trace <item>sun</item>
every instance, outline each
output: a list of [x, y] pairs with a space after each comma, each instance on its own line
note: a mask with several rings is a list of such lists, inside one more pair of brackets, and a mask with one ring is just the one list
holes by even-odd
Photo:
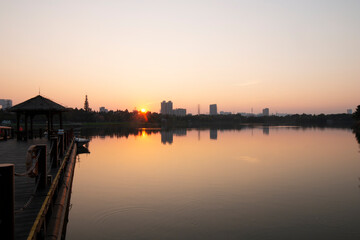
[[146, 113], [148, 111], [144, 108], [142, 108], [141, 111], [142, 113]]

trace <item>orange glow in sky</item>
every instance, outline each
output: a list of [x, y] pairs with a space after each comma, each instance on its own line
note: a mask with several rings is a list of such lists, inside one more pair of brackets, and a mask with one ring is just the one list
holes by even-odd
[[82, 108], [87, 94], [90, 107], [97, 111], [103, 106], [110, 110], [132, 110], [137, 106], [142, 106], [152, 112], [159, 112], [161, 100], [172, 100], [175, 108], [186, 108], [188, 113], [197, 113], [199, 104], [201, 113], [209, 113], [209, 104], [217, 103], [219, 111], [244, 112], [260, 113], [267, 106], [271, 113], [343, 113], [349, 108], [355, 109], [360, 102], [360, 1], [249, 1], [148, 1], [54, 1], [37, 2], [21, 0], [0, 1], [0, 87], [0, 98], [12, 99], [14, 105], [37, 95], [40, 89], [41, 94], [67, 107]]

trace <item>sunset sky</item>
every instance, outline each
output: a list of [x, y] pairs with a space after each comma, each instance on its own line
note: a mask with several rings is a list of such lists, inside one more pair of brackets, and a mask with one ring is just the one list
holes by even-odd
[[14, 105], [37, 95], [40, 89], [42, 95], [68, 107], [83, 107], [86, 93], [91, 107], [98, 112], [100, 105], [112, 110], [129, 110], [145, 108], [151, 111], [159, 112], [161, 100], [172, 100], [175, 107], [186, 108], [189, 113], [197, 113], [197, 104], [201, 105], [201, 113], [209, 112], [209, 104], [217, 103], [219, 111], [250, 112], [252, 107], [255, 113], [268, 106], [271, 113], [343, 113], [349, 108], [355, 109], [360, 103], [360, 0], [301, 0], [297, 1], [287, 0], [212, 1], [208, 0], [156, 1], [74, 1], [10, 1], [0, 0], [0, 98], [12, 99]]

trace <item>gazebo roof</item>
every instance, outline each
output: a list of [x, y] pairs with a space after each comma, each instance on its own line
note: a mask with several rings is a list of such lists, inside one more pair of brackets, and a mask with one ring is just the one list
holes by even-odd
[[10, 111], [15, 112], [31, 112], [29, 111], [38, 112], [45, 112], [49, 111], [58, 112], [63, 112], [68, 110], [63, 106], [48, 99], [39, 95], [26, 101], [16, 105], [11, 108], [10, 107]]

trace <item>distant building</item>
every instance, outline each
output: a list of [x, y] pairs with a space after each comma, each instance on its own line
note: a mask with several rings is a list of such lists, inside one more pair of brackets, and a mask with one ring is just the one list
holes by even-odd
[[165, 102], [167, 101], [163, 101], [162, 103], [161, 101], [161, 109], [160, 113], [163, 114], [169, 115], [173, 114], [173, 103], [171, 101]]
[[108, 111], [109, 110], [104, 107], [100, 107], [99, 109], [100, 113], [107, 113]]
[[178, 116], [186, 116], [186, 109], [180, 108], [175, 109], [173, 111], [173, 115]]
[[12, 107], [12, 100], [8, 99], [0, 99], [0, 104], [2, 107], [2, 109], [7, 109]]
[[264, 108], [262, 112], [263, 112], [263, 116], [269, 116], [269, 108]]
[[251, 117], [256, 116], [252, 113], [239, 112], [238, 114], [240, 114], [242, 116]]
[[210, 115], [217, 115], [217, 104], [212, 104], [209, 106], [210, 110]]
[[233, 113], [229, 112], [220, 111], [220, 115], [231, 115]]
[[352, 114], [352, 109], [347, 109], [347, 114]]

